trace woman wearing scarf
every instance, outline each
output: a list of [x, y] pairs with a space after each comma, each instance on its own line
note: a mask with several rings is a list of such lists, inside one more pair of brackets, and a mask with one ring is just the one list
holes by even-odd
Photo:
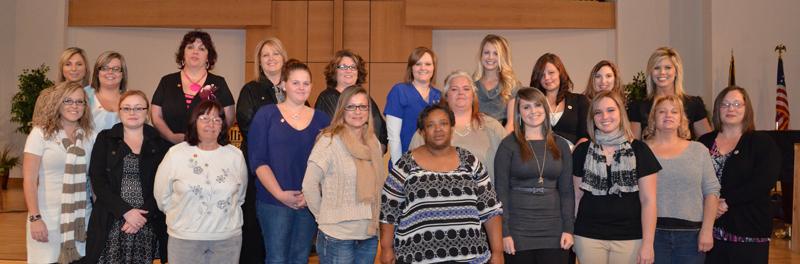
[[322, 131], [310, 155], [303, 183], [303, 190], [309, 209], [315, 216], [318, 226], [316, 249], [322, 264], [331, 263], [373, 263], [377, 248], [378, 217], [380, 210], [380, 192], [386, 177], [386, 172], [383, 166], [381, 146], [371, 127], [370, 101], [366, 90], [359, 86], [351, 86], [343, 91], [338, 101], [331, 125]]
[[85, 255], [86, 229], [87, 218], [90, 213], [87, 207], [87, 180], [86, 173], [88, 157], [92, 147], [92, 117], [86, 105], [86, 95], [80, 83], [74, 82], [63, 82], [50, 89], [52, 93], [42, 102], [40, 115], [33, 119], [33, 128], [26, 141], [23, 160], [24, 194], [29, 215], [27, 226], [27, 263], [70, 263], [78, 260]]
[[581, 264], [608, 263], [639, 263], [648, 264], [654, 261], [654, 237], [657, 213], [656, 202], [656, 174], [661, 168], [655, 156], [645, 143], [634, 139], [621, 97], [616, 93], [605, 91], [596, 95], [591, 104], [591, 111], [587, 118], [587, 128], [590, 141], [579, 144], [573, 152], [573, 171], [577, 204], [577, 216], [574, 226], [575, 242], [574, 249]]

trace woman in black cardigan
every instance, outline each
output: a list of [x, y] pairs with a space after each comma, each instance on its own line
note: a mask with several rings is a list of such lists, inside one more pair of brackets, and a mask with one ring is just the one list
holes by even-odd
[[89, 175], [96, 198], [89, 222], [85, 263], [151, 263], [156, 258], [161, 258], [162, 263], [166, 262], [166, 246], [167, 238], [164, 214], [159, 211], [153, 196], [153, 184], [156, 171], [170, 145], [160, 137], [156, 129], [146, 124], [149, 105], [146, 95], [140, 91], [129, 91], [121, 95], [119, 106], [120, 123], [98, 134], [91, 156]]
[[585, 95], [573, 93], [571, 91], [573, 84], [562, 62], [558, 56], [551, 53], [546, 53], [539, 57], [532, 71], [530, 86], [538, 89], [546, 95], [547, 100], [551, 114], [549, 122], [553, 125], [552, 128], [555, 133], [567, 139], [574, 145], [582, 142], [588, 140], [587, 126], [586, 124], [589, 107], [589, 100]]
[[770, 190], [775, 186], [780, 166], [779, 148], [767, 134], [754, 130], [754, 112], [747, 92], [741, 87], [731, 86], [722, 90], [715, 100], [712, 120], [715, 128], [713, 132], [703, 135], [699, 140], [709, 148], [721, 186], [719, 207], [713, 232], [714, 240], [713, 248], [706, 257], [706, 263], [768, 263], [769, 241], [772, 229], [772, 218], [769, 210]]

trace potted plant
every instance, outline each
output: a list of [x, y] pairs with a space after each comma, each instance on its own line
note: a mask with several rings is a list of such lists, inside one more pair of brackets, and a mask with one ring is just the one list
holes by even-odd
[[627, 100], [628, 105], [633, 102], [639, 101], [644, 99], [647, 95], [646, 78], [644, 73], [640, 71], [635, 74], [631, 83], [626, 84], [623, 86], [624, 94]]
[[49, 68], [43, 64], [35, 69], [24, 69], [22, 74], [18, 76], [19, 83], [18, 86], [19, 90], [12, 99], [11, 114], [11, 121], [19, 124], [17, 131], [26, 134], [30, 133], [31, 129], [31, 123], [33, 115], [35, 103], [41, 91], [49, 87], [53, 86], [53, 82], [46, 77]]
[[10, 152], [13, 149], [9, 146], [5, 146], [0, 152], [0, 186], [3, 190], [7, 189], [8, 182], [10, 175], [10, 171], [16, 166], [20, 164], [20, 159], [16, 156], [12, 156]]

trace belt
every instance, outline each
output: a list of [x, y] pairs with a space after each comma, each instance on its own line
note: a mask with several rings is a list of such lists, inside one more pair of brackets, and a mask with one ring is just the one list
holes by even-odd
[[541, 194], [545, 192], [546, 188], [542, 187], [512, 187], [512, 190], [517, 191], [530, 193], [535, 194]]

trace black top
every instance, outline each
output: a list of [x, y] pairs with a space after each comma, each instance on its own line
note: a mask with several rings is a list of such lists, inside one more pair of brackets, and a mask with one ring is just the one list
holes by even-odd
[[[721, 186], [720, 194], [729, 207], [728, 211], [715, 221], [715, 226], [721, 227], [726, 231], [737, 235], [751, 237], [770, 237], [772, 229], [772, 219], [770, 211], [770, 192], [777, 180], [781, 163], [780, 152], [773, 140], [765, 132], [754, 131], [742, 135], [738, 143], [725, 163], [720, 182]], [[711, 150], [719, 131], [714, 131], [700, 137], [699, 141]]]
[[590, 101], [585, 95], [568, 92], [564, 98], [565, 105], [563, 114], [555, 126], [552, 128], [554, 132], [570, 141], [574, 144], [581, 138], [589, 138], [587, 131], [587, 116], [590, 111]]
[[[701, 97], [685, 95], [683, 97], [684, 110], [687, 118], [690, 122], [690, 128], [691, 128], [694, 123], [708, 117], [708, 114], [703, 101]], [[641, 125], [641, 131], [644, 131], [648, 124], [648, 120], [649, 114], [653, 106], [653, 98], [648, 98], [640, 101], [633, 102], [629, 105], [628, 114], [630, 122], [639, 122]], [[694, 130], [690, 129], [691, 133], [692, 138], [699, 136], [694, 134]]]
[[[584, 191], [579, 204], [577, 217], [575, 223], [575, 234], [590, 238], [604, 240], [630, 240], [642, 238], [641, 205], [638, 192], [624, 193], [617, 195], [609, 195], [597, 196], [588, 191]], [[635, 140], [631, 144], [636, 160], [636, 173], [639, 178], [658, 172], [661, 167], [656, 157], [647, 145], [643, 141]], [[577, 177], [584, 177], [584, 165], [590, 142], [583, 142], [576, 147], [573, 153], [573, 174]], [[610, 166], [605, 167], [610, 175]]]
[[[495, 186], [497, 195], [503, 206], [503, 222], [502, 231], [503, 237], [512, 236], [514, 243], [515, 249], [521, 251], [526, 250], [548, 248], [560, 248], [560, 239], [563, 232], [573, 233], [574, 215], [574, 192], [572, 176], [572, 158], [567, 140], [556, 136], [556, 143], [561, 155], [559, 160], [555, 160], [551, 152], [546, 150], [546, 140], [531, 140], [527, 142], [536, 154], [536, 158], [532, 157], [527, 161], [522, 160], [520, 147], [516, 140], [515, 136], [512, 134], [505, 137], [498, 147], [494, 162]], [[542, 176], [544, 182], [538, 183], [540, 167], [544, 158], [544, 164]]]
[[[315, 103], [315, 109], [327, 113], [332, 119], [341, 93], [335, 89], [331, 88], [327, 88], [320, 93]], [[371, 111], [374, 124], [372, 125], [379, 142], [386, 147], [388, 143], [388, 137], [387, 130], [384, 118], [380, 110], [377, 105], [371, 97], [369, 97], [371, 107]]]
[[245, 144], [251, 121], [255, 114], [261, 106], [269, 104], [277, 104], [278, 102], [275, 93], [276, 86], [267, 78], [261, 78], [258, 80], [251, 81], [244, 85], [238, 97], [236, 109], [236, 118], [240, 130], [244, 140], [242, 146], [247, 146]]
[[[87, 241], [85, 263], [96, 263], [104, 250], [109, 231], [115, 221], [122, 219], [124, 214], [134, 208], [121, 198], [121, 186], [123, 175], [123, 159], [132, 151], [124, 141], [122, 124], [118, 123], [111, 128], [101, 131], [97, 137], [91, 155], [91, 160], [88, 173], [96, 199], [91, 215], [87, 232]], [[165, 154], [169, 148], [170, 144], [159, 137], [157, 130], [151, 126], [145, 124], [143, 133], [144, 137], [140, 152], [139, 166], [140, 170], [140, 179], [144, 201], [144, 207], [140, 209], [148, 210], [147, 220], [153, 227], [160, 245], [159, 251], [164, 255], [167, 251], [166, 246], [167, 238], [165, 216], [157, 207], [153, 194], [153, 187], [156, 171]], [[162, 263], [166, 262], [166, 258], [162, 258]]]
[[[188, 120], [193, 109], [203, 101], [199, 96], [195, 96], [187, 110], [181, 82], [181, 72], [176, 72], [162, 77], [153, 95], [152, 104], [157, 105], [161, 107], [164, 120], [173, 133], [186, 133], [188, 126]], [[224, 107], [234, 105], [234, 100], [227, 84], [224, 78], [209, 72], [202, 86], [214, 84], [217, 89], [214, 93], [216, 97], [216, 101]]]

